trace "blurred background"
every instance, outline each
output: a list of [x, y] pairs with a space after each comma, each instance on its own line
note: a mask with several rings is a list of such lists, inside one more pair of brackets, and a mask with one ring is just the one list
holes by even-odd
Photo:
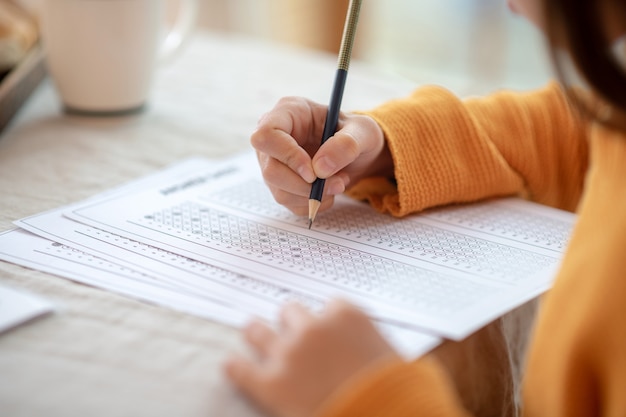
[[[545, 51], [542, 35], [526, 20], [511, 13], [506, 6], [506, 0], [363, 0], [353, 58], [366, 63], [383, 72], [401, 76], [418, 83], [435, 83], [445, 85], [458, 92], [486, 93], [498, 88], [527, 89], [544, 85], [550, 77], [551, 69]], [[198, 28], [231, 35], [248, 36], [337, 54], [349, 0], [197, 0], [199, 5]], [[47, 0], [0, 0], [0, 6], [4, 6], [0, 18], [0, 28], [7, 26], [15, 31], [13, 37], [4, 36], [0, 43], [11, 48], [13, 63], [20, 57], [13, 51], [26, 51], [37, 37], [28, 33], [28, 21], [24, 18], [21, 26], [16, 24], [18, 18], [9, 14], [12, 5], [19, 5], [36, 17], [38, 5]], [[174, 15], [181, 0], [166, 0], [171, 19]]]
[[[486, 93], [498, 88], [527, 89], [543, 86], [551, 76], [551, 69], [540, 32], [524, 19], [509, 11], [505, 0], [363, 0], [353, 58], [366, 62], [387, 73], [397, 75], [422, 83], [439, 83], [460, 92]], [[337, 53], [349, 0], [200, 0], [199, 26], [210, 30], [242, 34]]]

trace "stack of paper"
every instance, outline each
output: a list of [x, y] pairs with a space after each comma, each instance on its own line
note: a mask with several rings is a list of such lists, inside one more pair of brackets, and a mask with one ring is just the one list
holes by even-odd
[[574, 223], [574, 215], [517, 199], [505, 199], [435, 210], [401, 219], [377, 213], [366, 204], [338, 197], [332, 210], [320, 214], [309, 231], [308, 220], [294, 215], [276, 203], [264, 185], [253, 154], [246, 154], [223, 162], [189, 159], [154, 175], [83, 202], [16, 221], [20, 228], [0, 235], [0, 258], [89, 284], [240, 327], [254, 315], [272, 322], [281, 304], [294, 299], [318, 311], [330, 297], [343, 297], [362, 307], [406, 356], [422, 355], [445, 338], [460, 339], [549, 288]]

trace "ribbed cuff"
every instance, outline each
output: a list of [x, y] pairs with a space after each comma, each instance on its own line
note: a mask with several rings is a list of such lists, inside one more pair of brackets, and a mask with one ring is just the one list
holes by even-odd
[[439, 416], [453, 417], [468, 416], [453, 388], [453, 384], [435, 360], [428, 358], [423, 358], [410, 364], [399, 360], [390, 361], [370, 369], [342, 386], [320, 409], [316, 417], [392, 417]]
[[452, 203], [469, 202], [489, 197], [515, 194], [523, 188], [523, 181], [502, 156], [486, 135], [472, 119], [461, 101], [451, 93], [439, 87], [424, 87], [408, 98], [392, 101], [366, 114], [375, 119], [383, 130], [394, 161], [397, 192], [385, 196], [375, 195], [371, 202], [378, 205], [378, 209], [400, 216], [432, 207]]

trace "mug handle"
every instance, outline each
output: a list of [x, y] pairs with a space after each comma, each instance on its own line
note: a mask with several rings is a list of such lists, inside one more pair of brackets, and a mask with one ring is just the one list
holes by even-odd
[[194, 28], [196, 22], [198, 5], [197, 0], [179, 0], [179, 5], [176, 19], [166, 36], [158, 56], [158, 63], [165, 63], [173, 59], [189, 36]]

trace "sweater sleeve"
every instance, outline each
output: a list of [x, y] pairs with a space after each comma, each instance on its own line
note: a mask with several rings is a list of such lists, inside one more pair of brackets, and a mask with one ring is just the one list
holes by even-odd
[[401, 216], [430, 207], [453, 203], [471, 202], [491, 197], [517, 195], [548, 205], [573, 211], [581, 195], [587, 163], [588, 149], [586, 129], [582, 120], [575, 116], [559, 86], [555, 82], [542, 90], [530, 93], [501, 92], [485, 98], [462, 100], [440, 87], [424, 87], [405, 99], [391, 101], [367, 113], [377, 121], [382, 128], [394, 161], [395, 186], [391, 186], [386, 178], [369, 178], [362, 181], [349, 191], [354, 198], [367, 200], [378, 210]]
[[318, 417], [339, 417], [348, 416], [371, 417], [411, 417], [415, 416], [468, 417], [469, 415], [462, 407], [460, 399], [454, 393], [453, 389], [454, 385], [436, 359], [426, 357], [415, 362], [407, 363], [400, 360], [382, 364], [360, 375], [342, 387], [320, 408]]

